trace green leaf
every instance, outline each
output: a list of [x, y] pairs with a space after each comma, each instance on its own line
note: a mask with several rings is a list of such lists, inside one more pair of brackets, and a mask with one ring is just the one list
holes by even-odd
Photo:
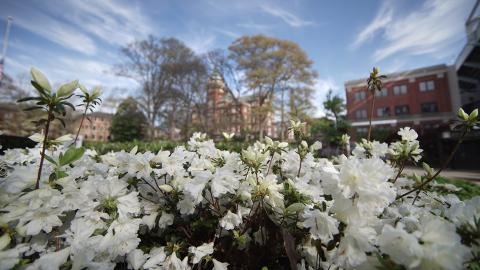
[[79, 159], [82, 157], [85, 151], [85, 148], [81, 147], [82, 148], [75, 148], [71, 147], [73, 148], [69, 148], [64, 154], [60, 156], [59, 163], [60, 166], [64, 166], [65, 165], [70, 164]]
[[29, 101], [34, 100], [41, 100], [41, 98], [39, 97], [24, 97], [26, 98], [22, 98], [16, 101], [20, 103], [21, 102]]
[[47, 155], [44, 156], [46, 160], [55, 165], [58, 165], [56, 161], [51, 157]]
[[57, 179], [63, 178], [68, 176], [68, 174], [64, 171], [59, 171], [55, 174], [57, 175]]
[[71, 95], [77, 88], [78, 86], [78, 80], [76, 80], [66, 83], [59, 87], [57, 94], [58, 97], [62, 97]]
[[45, 90], [49, 92], [50, 94], [51, 90], [51, 86], [50, 83], [43, 73], [41, 72], [37, 69], [33, 67], [31, 69], [31, 75], [34, 81]]
[[79, 83], [79, 87], [82, 92], [87, 95], [88, 93], [88, 91], [84, 85], [80, 84]]

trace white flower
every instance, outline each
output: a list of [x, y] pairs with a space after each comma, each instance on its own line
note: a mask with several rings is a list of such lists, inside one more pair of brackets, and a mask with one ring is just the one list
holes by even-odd
[[140, 268], [147, 260], [147, 255], [143, 253], [144, 252], [140, 249], [136, 249], [132, 251], [127, 255], [127, 261], [129, 265], [130, 268], [132, 268], [136, 270]]
[[5, 210], [9, 212], [2, 217], [6, 220], [13, 220], [18, 219], [19, 221], [17, 228], [24, 230], [27, 235], [35, 235], [43, 231], [47, 233], [51, 232], [53, 227], [63, 225], [59, 217], [62, 213], [61, 204], [60, 204], [63, 199], [62, 194], [57, 190], [53, 189], [46, 187], [48, 188], [37, 189], [26, 194], [18, 199], [19, 201], [6, 207]]
[[343, 134], [341, 137], [341, 144], [344, 145], [349, 145], [350, 143], [350, 139], [351, 137], [347, 134]]
[[151, 250], [148, 256], [149, 257], [147, 261], [144, 263], [143, 268], [145, 269], [154, 268], [154, 267], [159, 265], [165, 261], [166, 257], [165, 250], [164, 252], [164, 247], [156, 247]]
[[228, 269], [228, 265], [230, 264], [227, 263], [223, 263], [219, 261], [215, 260], [217, 259], [212, 259], [214, 265], [213, 270], [226, 270]]
[[338, 221], [330, 216], [328, 214], [317, 209], [311, 210], [306, 209], [303, 214], [303, 218], [305, 219], [303, 223], [303, 227], [309, 228], [310, 234], [313, 239], [320, 239], [324, 243], [328, 242], [333, 239], [333, 235], [339, 233], [337, 226], [338, 226]]
[[228, 140], [232, 139], [235, 135], [235, 133], [232, 133], [222, 132], [223, 137], [227, 140]]
[[423, 251], [422, 246], [418, 243], [418, 239], [412, 234], [410, 234], [404, 230], [404, 226], [400, 221], [395, 228], [388, 224], [384, 226], [378, 240], [378, 243], [382, 252], [389, 255], [390, 257], [395, 263], [403, 265], [408, 268], [412, 268], [417, 267], [420, 263]]
[[322, 143], [318, 141], [315, 141], [314, 144], [313, 143], [310, 147], [310, 151], [313, 152], [321, 149], [322, 147]]
[[20, 244], [11, 249], [0, 251], [0, 270], [9, 270], [13, 268], [20, 260], [20, 256], [30, 248], [25, 244]]
[[242, 215], [241, 217], [240, 213], [236, 214], [232, 213], [229, 209], [227, 213], [220, 221], [220, 226], [226, 230], [233, 230], [234, 228], [242, 223]]
[[344, 236], [341, 240], [337, 252], [337, 262], [341, 265], [347, 268], [353, 268], [360, 265], [367, 260], [367, 255], [364, 253], [369, 252], [374, 250], [373, 244], [376, 234], [374, 229], [370, 227], [366, 227], [356, 226], [349, 225], [344, 232]]
[[231, 171], [226, 169], [220, 168], [215, 173], [211, 182], [211, 187], [212, 195], [217, 198], [221, 195], [228, 193], [235, 193], [235, 190], [239, 188], [240, 177]]
[[70, 246], [59, 251], [45, 254], [35, 261], [34, 264], [30, 265], [25, 269], [29, 270], [39, 269], [46, 270], [57, 270], [66, 262], [70, 255]]
[[170, 270], [186, 270], [191, 268], [188, 265], [188, 257], [186, 257], [182, 260], [181, 260], [177, 257], [175, 252], [173, 252], [170, 256], [169, 255], [163, 263], [161, 269]]
[[155, 222], [158, 215], [158, 212], [155, 212], [149, 215], [144, 215], [142, 218], [142, 220], [143, 224], [147, 225], [147, 226], [150, 230], [155, 226]]
[[167, 227], [173, 224], [174, 220], [174, 216], [175, 215], [164, 212], [162, 212], [162, 214], [158, 222], [158, 227], [162, 229]]
[[195, 173], [195, 177], [185, 184], [184, 191], [184, 192], [188, 194], [194, 199], [193, 204], [195, 205], [201, 202], [203, 198], [202, 194], [203, 190], [208, 182], [212, 179], [212, 176], [211, 172], [207, 171], [201, 171]]
[[194, 247], [189, 247], [188, 252], [194, 255], [193, 256], [191, 262], [192, 264], [196, 264], [200, 262], [202, 258], [213, 253], [214, 251], [214, 244], [212, 241], [211, 243], [207, 243], [200, 245], [202, 246]]
[[424, 216], [420, 221], [420, 230], [418, 234], [419, 238], [423, 243], [423, 257], [419, 268], [426, 269], [463, 269], [463, 262], [469, 252], [468, 248], [462, 245], [460, 241], [460, 236], [456, 233], [456, 229], [454, 225], [445, 221], [438, 217]]
[[401, 128], [398, 132], [398, 135], [400, 135], [403, 141], [413, 141], [417, 139], [418, 137], [418, 135], [415, 130], [414, 130], [409, 127], [403, 127], [405, 128]]
[[132, 192], [128, 194], [117, 198], [117, 203], [118, 213], [120, 218], [125, 218], [129, 216], [129, 214], [135, 215], [139, 213], [140, 213], [140, 204], [138, 200], [138, 192]]

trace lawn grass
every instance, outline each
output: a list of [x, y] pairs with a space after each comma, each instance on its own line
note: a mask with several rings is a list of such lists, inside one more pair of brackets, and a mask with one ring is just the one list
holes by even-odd
[[445, 183], [452, 184], [460, 188], [461, 188], [461, 190], [453, 192], [453, 194], [457, 195], [461, 200], [466, 200], [471, 198], [475, 196], [480, 196], [480, 185], [475, 184], [464, 180], [445, 178], [446, 177], [437, 177], [436, 179], [437, 183], [441, 183], [439, 184]]

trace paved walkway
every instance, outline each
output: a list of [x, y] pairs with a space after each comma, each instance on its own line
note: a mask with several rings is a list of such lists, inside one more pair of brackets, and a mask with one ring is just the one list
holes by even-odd
[[[443, 170], [440, 174], [440, 176], [452, 179], [457, 179], [466, 180], [470, 182], [474, 182], [476, 184], [480, 185], [480, 171], [464, 170]], [[416, 173], [421, 176], [424, 172], [422, 168], [414, 167], [409, 167], [405, 168], [404, 172], [410, 174]]]

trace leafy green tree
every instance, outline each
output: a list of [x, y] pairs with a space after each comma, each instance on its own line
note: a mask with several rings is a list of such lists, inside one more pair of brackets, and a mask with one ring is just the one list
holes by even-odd
[[115, 114], [112, 119], [112, 124], [110, 128], [111, 140], [114, 141], [131, 141], [136, 139], [141, 140], [145, 138], [147, 127], [148, 129], [148, 124], [147, 120], [145, 116], [139, 108], [137, 102], [131, 97], [127, 97], [119, 106]]
[[346, 108], [345, 100], [341, 97], [337, 95], [334, 95], [332, 89], [330, 89], [327, 94], [326, 100], [323, 103], [324, 108], [328, 117], [333, 117], [334, 119], [334, 124], [335, 128], [337, 127], [339, 120], [340, 122], [340, 117], [344, 115]]
[[349, 126], [348, 122], [343, 119], [344, 118], [339, 118], [337, 125], [333, 120], [326, 118], [328, 117], [324, 117], [315, 120], [312, 122], [310, 131], [313, 139], [324, 141], [327, 145], [331, 145], [338, 146], [341, 141], [341, 136], [346, 133], [347, 133]]
[[[281, 128], [281, 133], [283, 136], [285, 108], [284, 103], [288, 101], [285, 94], [298, 89], [313, 89], [314, 80], [318, 73], [312, 69], [313, 61], [309, 59], [306, 53], [301, 49], [299, 45], [291, 41], [278, 39], [261, 35], [255, 35], [251, 36], [243, 36], [234, 41], [229, 47], [230, 54], [230, 58], [234, 60], [236, 64], [236, 69], [243, 75], [242, 80], [248, 90], [253, 92], [257, 96], [258, 109], [255, 115], [260, 137], [263, 137], [266, 119], [272, 112], [273, 101], [275, 93], [280, 93], [281, 100], [280, 103], [281, 119], [282, 123]], [[296, 91], [292, 97], [298, 98], [301, 92]], [[298, 103], [290, 101], [291, 106]]]

